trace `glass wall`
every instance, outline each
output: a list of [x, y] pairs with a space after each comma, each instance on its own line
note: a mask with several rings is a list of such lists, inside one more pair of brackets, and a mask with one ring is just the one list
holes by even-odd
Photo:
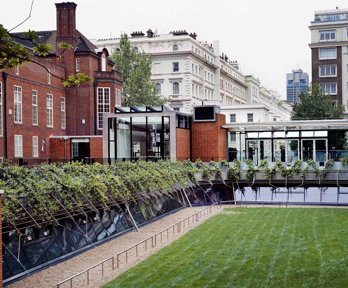
[[324, 165], [324, 162], [331, 158], [337, 161], [344, 157], [348, 157], [348, 132], [345, 130], [318, 130], [288, 131], [284, 129], [284, 131], [251, 131], [246, 132], [242, 131], [228, 132], [228, 152], [229, 150], [228, 160], [232, 161], [236, 159], [241, 160], [248, 159], [252, 160], [255, 164], [259, 164], [263, 159], [273, 162], [278, 161], [290, 163], [300, 159], [306, 161], [310, 159], [315, 161], [320, 165]]
[[245, 145], [245, 133], [241, 132], [228, 132], [228, 161], [238, 160], [240, 161], [244, 161], [245, 159], [246, 152]]
[[117, 161], [136, 160], [141, 159], [152, 160], [165, 159], [170, 158], [170, 117], [168, 116], [149, 117], [140, 115], [135, 117], [124, 117], [109, 119], [109, 132], [108, 139], [109, 151], [109, 157], [110, 161], [116, 160]]
[[117, 159], [129, 160], [131, 157], [131, 119], [130, 117], [126, 117], [124, 118], [117, 118], [116, 123], [117, 123], [116, 128], [116, 135]]
[[[136, 160], [142, 158], [146, 158], [147, 152], [147, 125], [146, 120], [147, 122], [147, 117], [131, 117], [132, 120], [131, 125], [131, 158], [132, 160]], [[119, 142], [116, 143], [119, 144]]]

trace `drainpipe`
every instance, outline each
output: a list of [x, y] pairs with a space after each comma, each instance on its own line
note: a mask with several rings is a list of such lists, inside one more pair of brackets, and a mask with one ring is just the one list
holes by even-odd
[[8, 74], [5, 72], [3, 72], [2, 75], [4, 85], [3, 102], [3, 158], [6, 159], [7, 159], [8, 154], [7, 156], [7, 80]]

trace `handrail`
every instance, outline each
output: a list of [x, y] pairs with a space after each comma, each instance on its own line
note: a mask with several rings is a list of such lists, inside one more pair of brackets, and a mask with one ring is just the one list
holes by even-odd
[[[148, 248], [147, 242], [151, 239], [151, 247], [154, 248], [157, 246], [157, 236], [160, 234], [161, 244], [163, 240], [163, 233], [167, 232], [166, 233], [168, 241], [169, 237], [169, 231], [172, 230], [172, 234], [174, 238], [175, 226], [178, 228], [176, 230], [178, 234], [185, 229], [186, 225], [185, 223], [187, 222], [187, 229], [190, 225], [190, 219], [192, 219], [191, 225], [192, 224], [199, 221], [199, 217], [201, 217], [200, 219], [212, 213], [212, 209], [214, 208], [214, 212], [217, 208], [221, 209], [222, 205], [217, 203], [213, 203], [213, 204], [200, 210], [193, 214], [157, 233], [156, 233], [142, 241], [137, 243], [121, 252], [115, 255], [103, 260], [76, 274], [58, 283], [56, 287], [58, 288], [65, 283], [70, 282], [70, 288], [74, 287], [73, 286], [73, 280], [81, 275], [86, 274], [87, 285], [89, 285], [90, 279], [90, 270], [91, 270], [101, 265], [102, 267], [102, 276], [104, 276], [104, 263], [105, 263], [111, 260], [112, 262], [112, 270], [119, 269], [120, 267], [120, 256], [125, 254], [126, 259], [125, 263], [128, 263], [128, 252], [135, 248], [135, 249], [136, 259], [139, 255], [138, 246], [145, 244], [145, 252]], [[184, 227], [182, 229], [182, 223]], [[114, 266], [116, 261], [116, 267]]]

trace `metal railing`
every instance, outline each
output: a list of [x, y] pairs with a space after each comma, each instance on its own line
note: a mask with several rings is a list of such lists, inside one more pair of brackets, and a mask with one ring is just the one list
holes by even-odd
[[[136, 260], [139, 256], [139, 248], [143, 245], [145, 252], [156, 247], [159, 240], [161, 244], [165, 240], [169, 240], [170, 233], [174, 239], [174, 237], [187, 229], [196, 223], [200, 220], [211, 214], [217, 210], [222, 208], [222, 205], [215, 203], [212, 205], [204, 208], [198, 211], [192, 215], [159, 232], [132, 246], [123, 251], [100, 262], [58, 283], [57, 284], [57, 288], [61, 288], [62, 284], [69, 283], [69, 287], [72, 288], [73, 286], [73, 280], [81, 275], [86, 274], [86, 282], [88, 286], [90, 283], [90, 274], [91, 270], [101, 265], [102, 278], [105, 273], [105, 262], [111, 262], [111, 266], [112, 270], [118, 269], [122, 268], [122, 264], [127, 264], [129, 260], [129, 257], [132, 252], [132, 250]], [[123, 263], [121, 260], [123, 257]]]

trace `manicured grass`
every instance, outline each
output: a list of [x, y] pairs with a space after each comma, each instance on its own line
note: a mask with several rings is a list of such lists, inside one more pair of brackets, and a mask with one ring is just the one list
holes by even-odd
[[215, 216], [170, 245], [103, 287], [236, 287], [343, 287], [348, 287], [348, 209], [322, 208], [235, 208], [226, 210], [221, 214]]

